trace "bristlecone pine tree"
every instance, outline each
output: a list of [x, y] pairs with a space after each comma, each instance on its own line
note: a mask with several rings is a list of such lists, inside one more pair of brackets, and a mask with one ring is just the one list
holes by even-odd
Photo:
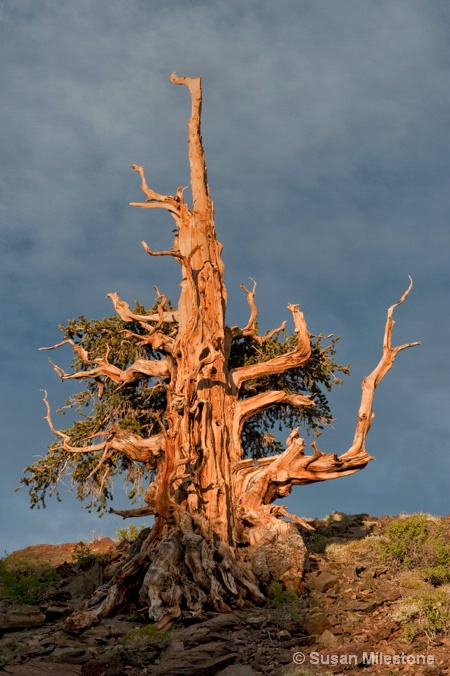
[[[300, 529], [309, 526], [274, 502], [290, 493], [293, 486], [333, 479], [362, 470], [372, 458], [365, 450], [365, 440], [373, 418], [372, 405], [375, 388], [391, 367], [398, 352], [417, 343], [392, 347], [393, 310], [408, 296], [412, 283], [397, 303], [388, 309], [381, 361], [364, 381], [353, 443], [343, 455], [321, 453], [314, 440], [308, 455], [298, 429], [301, 424], [315, 435], [332, 419], [324, 391], [339, 381], [335, 373], [349, 370], [333, 362], [335, 340], [323, 347], [323, 337], [311, 337], [298, 304], [289, 304], [295, 331], [288, 337], [283, 326], [259, 336], [254, 289], [245, 288], [251, 316], [245, 328], [225, 325], [226, 295], [221, 248], [214, 227], [214, 208], [209, 191], [200, 129], [201, 79], [171, 75], [171, 82], [187, 86], [193, 107], [188, 125], [188, 145], [193, 206], [188, 207], [180, 187], [173, 196], [160, 195], [146, 185], [143, 166], [131, 165], [140, 176], [146, 201], [132, 206], [168, 210], [176, 224], [174, 243], [169, 251], [155, 252], [142, 243], [149, 256], [173, 256], [181, 267], [181, 290], [176, 311], [160, 292], [151, 311], [136, 303], [134, 310], [115, 293], [109, 294], [118, 315], [101, 321], [74, 319], [63, 330], [65, 339], [48, 350], [68, 343], [74, 351], [73, 372], [68, 374], [54, 364], [60, 378], [86, 381], [86, 388], [68, 402], [82, 417], [64, 432], [54, 427], [46, 394], [47, 420], [57, 439], [44, 457], [28, 468], [23, 483], [29, 487], [32, 505], [44, 504], [45, 495], [56, 490], [60, 479], [69, 474], [80, 498], [102, 511], [112, 497], [112, 477], [123, 472], [131, 498], [137, 498], [142, 482], [149, 482], [143, 496], [145, 506], [116, 513], [126, 518], [154, 514], [154, 524], [126, 564], [82, 609], [67, 619], [67, 629], [78, 630], [139, 600], [149, 607], [149, 617], [165, 628], [178, 617], [200, 617], [208, 608], [223, 612], [262, 600], [268, 583], [280, 580], [287, 589], [301, 590], [305, 551]], [[270, 431], [276, 423], [296, 425], [283, 448]]]

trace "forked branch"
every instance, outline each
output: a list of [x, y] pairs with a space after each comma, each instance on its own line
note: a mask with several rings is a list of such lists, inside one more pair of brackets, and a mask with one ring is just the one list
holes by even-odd
[[133, 164], [131, 166], [141, 177], [141, 186], [143, 191], [147, 198], [146, 203], [130, 203], [130, 206], [136, 206], [142, 208], [160, 208], [165, 209], [172, 213], [175, 217], [179, 217], [180, 213], [180, 195], [178, 190], [175, 197], [162, 195], [149, 188], [146, 181], [144, 171], [144, 167]]
[[380, 361], [373, 371], [363, 380], [361, 402], [359, 410], [354, 439], [351, 448], [340, 458], [344, 460], [365, 452], [364, 446], [366, 437], [370, 429], [374, 414], [372, 408], [375, 389], [382, 379], [392, 367], [398, 353], [403, 350], [412, 347], [420, 345], [420, 341], [413, 342], [394, 347], [392, 345], [392, 336], [394, 324], [393, 315], [394, 309], [404, 302], [412, 289], [413, 285], [413, 279], [409, 277], [410, 282], [407, 289], [398, 301], [388, 308], [383, 343], [383, 352]]
[[76, 454], [85, 454], [103, 452], [98, 464], [86, 480], [90, 478], [114, 453], [122, 453], [135, 462], [143, 463], [150, 468], [155, 468], [157, 460], [165, 450], [165, 435], [161, 433], [153, 435], [146, 439], [130, 431], [112, 427], [108, 430], [96, 433], [96, 437], [104, 436], [106, 440], [93, 444], [88, 444], [80, 447], [72, 444], [70, 436], [63, 431], [55, 428], [51, 418], [51, 411], [46, 390], [44, 393], [44, 401], [47, 413], [44, 418], [47, 422], [51, 431], [63, 440], [62, 446], [65, 452]]
[[250, 337], [261, 345], [268, 340], [269, 340], [276, 334], [284, 330], [286, 325], [286, 321], [283, 322], [280, 327], [279, 327], [267, 332], [264, 336], [259, 336], [257, 326], [258, 310], [255, 302], [256, 288], [256, 281], [251, 278], [253, 282], [253, 287], [251, 291], [242, 284], [240, 284], [240, 288], [246, 293], [248, 302], [250, 309], [250, 317], [246, 327], [242, 329], [237, 326], [232, 327], [231, 332], [234, 339], [242, 336], [246, 337]]
[[244, 381], [264, 376], [282, 373], [290, 369], [299, 367], [309, 360], [311, 353], [310, 336], [303, 313], [300, 312], [298, 304], [289, 304], [288, 307], [292, 314], [295, 330], [297, 334], [297, 344], [294, 350], [282, 355], [278, 356], [267, 361], [236, 368], [232, 373], [233, 381], [238, 389]]
[[[147, 329], [145, 330], [149, 330], [148, 324], [158, 321], [157, 328], [161, 328], [162, 323], [172, 323], [177, 321], [177, 312], [174, 310], [164, 311], [166, 301], [166, 297], [157, 291], [157, 299], [161, 299], [161, 303], [158, 307], [158, 312], [147, 315], [143, 315], [132, 312], [130, 305], [126, 302], [120, 299], [119, 295], [115, 292], [107, 294], [107, 297], [111, 298], [116, 311], [122, 320], [126, 322], [137, 321]], [[44, 349], [52, 349], [50, 348], [41, 348]]]
[[259, 459], [256, 466], [247, 464], [247, 460], [235, 466], [236, 479], [243, 496], [241, 502], [243, 514], [249, 510], [253, 512], [258, 510], [258, 506], [269, 504], [275, 500], [289, 495], [294, 485], [303, 485], [333, 479], [351, 474], [365, 467], [372, 457], [364, 453], [345, 460], [334, 454], [327, 454], [320, 452], [316, 445], [312, 443], [313, 455], [305, 455], [305, 442], [299, 435], [298, 427], [288, 437], [286, 450], [280, 455]]
[[[236, 463], [234, 470], [237, 482], [243, 494], [241, 504], [243, 517], [258, 510], [258, 505], [270, 504], [275, 499], [287, 496], [294, 485], [305, 484], [338, 478], [358, 471], [364, 467], [373, 459], [365, 450], [365, 440], [370, 428], [373, 417], [372, 405], [375, 389], [381, 380], [391, 368], [398, 353], [407, 348], [419, 345], [419, 341], [392, 347], [393, 315], [394, 309], [406, 299], [412, 288], [412, 278], [410, 284], [398, 302], [388, 308], [383, 345], [383, 353], [380, 361], [371, 374], [364, 379], [362, 386], [362, 395], [354, 440], [350, 449], [341, 456], [321, 452], [315, 443], [311, 444], [313, 455], [304, 455], [305, 442], [300, 438], [297, 427], [289, 436], [286, 449], [281, 455], [259, 460], [257, 466], [246, 460]], [[237, 416], [242, 406], [242, 415], [246, 416], [245, 405], [251, 410], [251, 399], [239, 402], [237, 409]], [[258, 398], [262, 395], [256, 395], [254, 405], [258, 406]]]
[[62, 381], [72, 379], [79, 380], [91, 378], [97, 381], [99, 386], [99, 397], [101, 398], [104, 388], [102, 378], [107, 377], [117, 384], [122, 385], [128, 384], [139, 380], [144, 376], [164, 378], [170, 376], [170, 369], [168, 359], [156, 359], [152, 360], [142, 359], [138, 359], [126, 369], [123, 370], [108, 361], [108, 350], [105, 357], [98, 357], [91, 360], [86, 350], [71, 340], [64, 340], [62, 342], [46, 348], [39, 348], [43, 350], [55, 349], [65, 344], [70, 344], [84, 362], [88, 364], [97, 364], [94, 368], [87, 370], [83, 370], [73, 373], [68, 374], [62, 368], [50, 361]]

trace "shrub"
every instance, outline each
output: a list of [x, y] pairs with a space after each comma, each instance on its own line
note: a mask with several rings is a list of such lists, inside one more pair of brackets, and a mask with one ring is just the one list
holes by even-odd
[[157, 626], [153, 624], [149, 624], [139, 628], [133, 629], [122, 636], [121, 641], [122, 645], [135, 648], [144, 647], [149, 644], [156, 644], [167, 643], [171, 637], [171, 631], [162, 631], [158, 630]]
[[423, 550], [423, 545], [427, 538], [428, 532], [428, 520], [426, 515], [420, 514], [416, 514], [391, 523], [387, 529], [386, 538], [381, 544], [382, 553], [387, 561], [392, 562], [410, 567], [418, 563], [421, 559], [421, 553]]
[[419, 624], [429, 640], [434, 641], [438, 635], [450, 635], [450, 597], [443, 593], [439, 593], [434, 595], [426, 595], [421, 598], [419, 616]]
[[121, 541], [125, 540], [129, 542], [134, 542], [137, 538], [140, 532], [146, 528], [143, 524], [139, 528], [134, 524], [130, 524], [128, 527], [118, 528], [115, 531], [116, 536], [117, 540]]
[[282, 583], [273, 581], [269, 586], [267, 592], [272, 605], [276, 609], [286, 610], [292, 620], [300, 624], [301, 624], [302, 618], [301, 612], [303, 605], [303, 600], [295, 591], [289, 590], [285, 590]]
[[443, 584], [450, 581], [450, 537], [443, 522], [424, 514], [416, 514], [391, 523], [387, 530], [385, 538], [381, 541], [381, 553], [385, 562], [398, 567], [403, 566], [409, 568], [418, 568], [423, 579], [435, 586]]
[[442, 590], [432, 590], [428, 593], [413, 596], [399, 602], [390, 614], [392, 619], [405, 627], [403, 639], [411, 641], [420, 634], [425, 634], [430, 641], [434, 641], [439, 635], [442, 636], [450, 635], [450, 589], [443, 588]]
[[55, 569], [45, 562], [15, 555], [10, 555], [0, 560], [0, 584], [4, 595], [14, 600], [32, 604], [37, 603], [41, 600], [51, 583], [57, 575]]
[[104, 561], [104, 556], [100, 554], [94, 552], [92, 546], [82, 541], [80, 541], [75, 547], [73, 554], [73, 559], [74, 563], [78, 565], [81, 569], [85, 570], [89, 568], [96, 562], [103, 563]]

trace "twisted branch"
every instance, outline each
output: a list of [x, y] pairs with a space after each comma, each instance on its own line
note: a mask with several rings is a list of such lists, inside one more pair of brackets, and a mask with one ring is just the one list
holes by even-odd
[[276, 334], [284, 330], [286, 326], [286, 320], [279, 327], [267, 332], [264, 336], [258, 335], [257, 324], [258, 310], [254, 299], [256, 294], [256, 281], [250, 278], [253, 282], [253, 288], [250, 292], [243, 284], [240, 284], [240, 288], [247, 294], [247, 300], [250, 307], [250, 317], [246, 327], [242, 329], [237, 326], [231, 327], [232, 337], [234, 338], [243, 336], [250, 337], [261, 345], [268, 340], [269, 340]]
[[264, 376], [282, 373], [292, 368], [297, 368], [308, 361], [311, 354], [310, 335], [308, 332], [303, 313], [300, 312], [298, 304], [289, 304], [287, 308], [291, 311], [294, 323], [295, 331], [298, 337], [296, 347], [291, 351], [287, 353], [273, 358], [265, 362], [239, 367], [233, 370], [232, 375], [233, 381], [238, 389], [244, 381]]

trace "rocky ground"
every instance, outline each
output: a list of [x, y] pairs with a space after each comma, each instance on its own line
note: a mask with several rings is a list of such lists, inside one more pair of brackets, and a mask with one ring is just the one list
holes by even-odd
[[[309, 565], [305, 577], [305, 593], [300, 599], [274, 585], [266, 607], [256, 607], [227, 614], [211, 614], [203, 621], [177, 627], [168, 635], [145, 623], [145, 613], [131, 607], [129, 614], [108, 619], [76, 636], [63, 631], [61, 620], [71, 611], [79, 607], [128, 555], [131, 543], [115, 543], [105, 537], [83, 548], [74, 544], [29, 547], [15, 554], [49, 562], [57, 568], [58, 574], [40, 605], [19, 604], [3, 596], [0, 602], [0, 673], [21, 676], [109, 676], [154, 674], [158, 676], [303, 676], [340, 674], [354, 676], [364, 670], [364, 674], [420, 674], [426, 676], [450, 674], [450, 585], [443, 585], [439, 591], [412, 571], [382, 564], [377, 544], [392, 519], [387, 517], [379, 519], [363, 515], [348, 516], [337, 513], [326, 519], [312, 521], [315, 531], [306, 535], [309, 552]], [[434, 598], [429, 622], [417, 610], [418, 598]], [[441, 527], [450, 528], [446, 517]]]

